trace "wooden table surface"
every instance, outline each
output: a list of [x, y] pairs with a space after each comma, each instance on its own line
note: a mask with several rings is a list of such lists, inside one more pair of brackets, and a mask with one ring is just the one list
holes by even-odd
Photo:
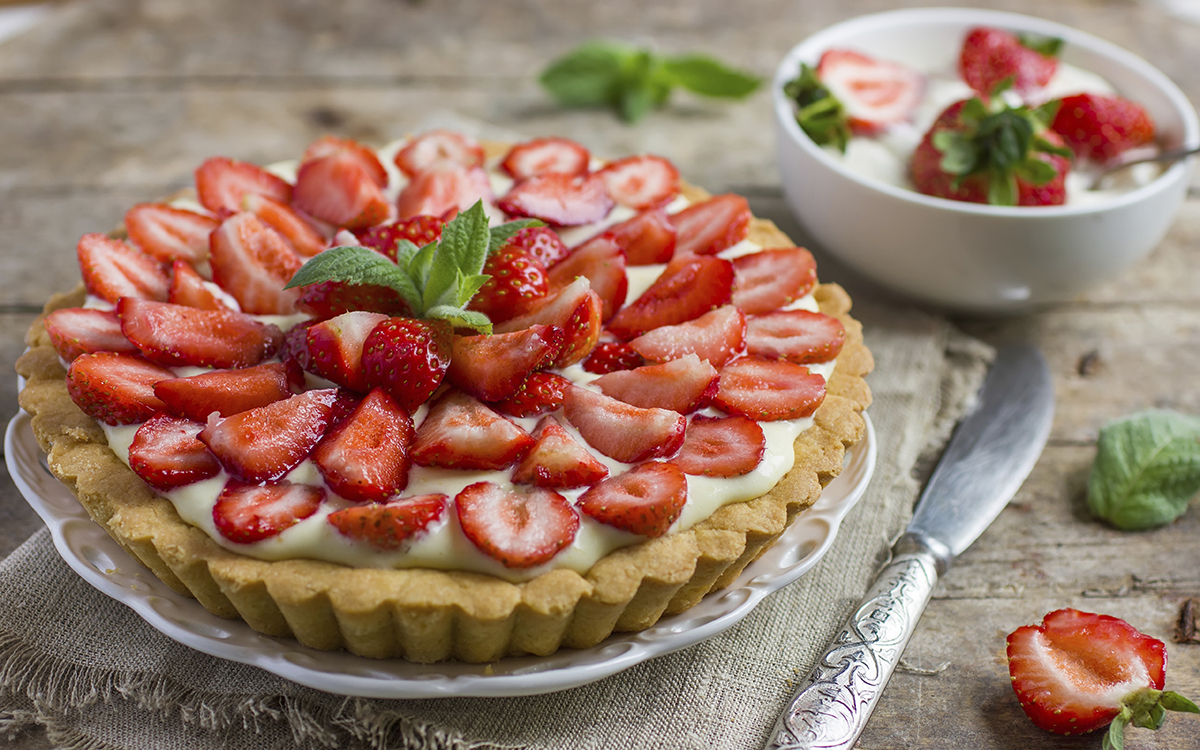
[[[264, 163], [297, 154], [314, 138], [330, 132], [379, 144], [406, 133], [433, 114], [448, 110], [531, 135], [559, 134], [578, 139], [602, 157], [651, 150], [673, 159], [688, 179], [714, 190], [749, 194], [754, 209], [802, 238], [782, 199], [775, 163], [769, 97], [765, 89], [740, 104], [716, 104], [683, 96], [633, 129], [602, 112], [557, 110], [534, 82], [547, 61], [595, 35], [651, 44], [666, 52], [704, 50], [768, 77], [789, 47], [808, 34], [843, 18], [906, 4], [872, 0], [829, 3], [818, 0], [690, 0], [686, 2], [499, 0], [346, 0], [340, 3], [161, 0], [94, 0], [61, 5], [31, 30], [0, 47], [0, 358], [11, 364], [23, 348], [22, 335], [48, 295], [78, 283], [72, 248], [81, 234], [113, 227], [128, 206], [183, 187], [202, 158], [219, 154]], [[1124, 616], [1158, 637], [1169, 638], [1185, 598], [1200, 596], [1200, 507], [1165, 529], [1138, 534], [1115, 531], [1090, 518], [1083, 499], [1099, 426], [1138, 409], [1161, 406], [1200, 415], [1200, 193], [1194, 188], [1165, 242], [1148, 258], [1118, 279], [1067, 303], [1024, 317], [999, 320], [958, 319], [961, 328], [992, 343], [1019, 338], [1039, 343], [1052, 363], [1059, 404], [1049, 446], [1012, 504], [943, 579], [906, 655], [910, 664], [950, 664], [940, 675], [897, 674], [860, 743], [863, 748], [1099, 748], [1099, 736], [1065, 739], [1042, 733], [1017, 716], [1003, 663], [1003, 633], [1063, 605]], [[1193, 102], [1200, 102], [1200, 27], [1173, 18], [1150, 0], [1001, 0], [991, 6], [1042, 16], [1094, 33], [1141, 55], [1176, 80]], [[0, 483], [0, 555], [6, 555], [42, 525], [8, 479]], [[1200, 720], [1184, 716], [1156, 734], [1132, 729], [1127, 748], [1200, 748]], [[1171, 643], [1170, 686], [1200, 696], [1200, 646]], [[870, 286], [827, 262], [822, 271], [857, 293], [872, 293]], [[17, 410], [15, 377], [0, 379], [0, 404], [7, 415]], [[45, 738], [24, 736], [22, 747], [47, 747]]]

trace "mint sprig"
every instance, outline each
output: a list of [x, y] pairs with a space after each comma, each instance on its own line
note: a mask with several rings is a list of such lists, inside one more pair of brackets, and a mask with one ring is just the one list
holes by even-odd
[[812, 67], [802, 63], [799, 76], [784, 85], [784, 93], [797, 104], [795, 117], [802, 130], [819, 146], [834, 146], [844, 153], [851, 134], [848, 118], [843, 105], [820, 80]]
[[541, 74], [538, 81], [563, 107], [610, 107], [627, 123], [635, 123], [652, 110], [664, 105], [675, 87], [681, 87], [703, 96], [723, 98], [743, 98], [757, 89], [763, 81], [758, 76], [730, 67], [712, 57], [701, 54], [662, 56], [650, 50], [612, 41], [592, 40], [552, 62]]
[[537, 220], [525, 219], [490, 228], [481, 200], [445, 225], [439, 240], [420, 247], [408, 240], [398, 242], [396, 263], [372, 249], [360, 246], [339, 246], [321, 252], [303, 265], [284, 288], [291, 288], [331, 281], [354, 285], [380, 285], [396, 290], [408, 306], [413, 317], [446, 321], [455, 327], [469, 328], [491, 334], [493, 324], [485, 314], [465, 307], [491, 276], [481, 273], [488, 257], [493, 254], [514, 234], [522, 229], [544, 224]]

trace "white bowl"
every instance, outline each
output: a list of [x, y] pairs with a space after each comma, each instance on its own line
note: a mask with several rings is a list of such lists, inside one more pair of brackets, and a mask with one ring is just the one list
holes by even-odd
[[879, 283], [926, 302], [956, 310], [989, 313], [1015, 312], [1070, 298], [1094, 283], [1111, 278], [1150, 252], [1163, 239], [1187, 191], [1191, 160], [1175, 164], [1141, 187], [1094, 204], [1043, 207], [1004, 207], [959, 202], [928, 196], [850, 171], [834, 156], [814, 144], [795, 122], [793, 103], [783, 92], [784, 85], [798, 75], [801, 62], [815, 66], [824, 50], [847, 47], [881, 59], [894, 60], [921, 70], [955, 56], [967, 31], [975, 26], [991, 26], [1064, 39], [1061, 60], [1103, 76], [1123, 95], [1143, 104], [1157, 123], [1159, 144], [1166, 149], [1200, 144], [1200, 124], [1192, 104], [1165, 75], [1140, 58], [1112, 44], [1066, 26], [1028, 16], [976, 9], [926, 8], [872, 14], [840, 23], [814, 34], [792, 49], [780, 64], [773, 83], [779, 163], [786, 196], [797, 217], [822, 248]]

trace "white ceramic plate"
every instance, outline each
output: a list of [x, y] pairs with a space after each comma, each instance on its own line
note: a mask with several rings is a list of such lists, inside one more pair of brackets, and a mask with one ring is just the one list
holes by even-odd
[[591, 649], [566, 649], [548, 657], [507, 658], [489, 665], [448, 662], [424, 665], [397, 660], [377, 660], [340, 652], [324, 652], [302, 646], [294, 641], [261, 635], [243, 622], [215, 617], [194, 600], [174, 592], [128, 554], [93, 521], [67, 488], [48, 472], [25, 411], [10, 420], [5, 439], [6, 465], [22, 494], [51, 530], [56, 547], [66, 563], [95, 588], [133, 609], [154, 628], [178, 642], [210, 655], [253, 665], [303, 685], [330, 693], [377, 698], [402, 699], [472, 696], [509, 696], [539, 694], [575, 687], [607, 677], [646, 660], [685, 648], [722, 632], [747, 615], [762, 599], [808, 572], [829, 549], [842, 519], [864, 493], [876, 460], [875, 434], [868, 417], [865, 439], [849, 454], [844, 472], [828, 486], [814, 507], [800, 516], [776, 544], [726, 589], [709, 596], [687, 612], [664, 618], [653, 628], [637, 633], [615, 635]]

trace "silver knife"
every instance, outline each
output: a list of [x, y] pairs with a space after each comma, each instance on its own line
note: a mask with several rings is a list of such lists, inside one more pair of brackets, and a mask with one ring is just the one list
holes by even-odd
[[1045, 360], [1034, 347], [1022, 345], [1002, 349], [985, 380], [976, 405], [958, 427], [919, 500], [911, 523], [892, 549], [892, 560], [884, 569], [779, 718], [765, 747], [769, 750], [849, 749], [854, 745], [900, 659], [940, 575], [986, 529], [1013, 496], [1035, 464], [1049, 434], [1054, 408], [1053, 384]]

